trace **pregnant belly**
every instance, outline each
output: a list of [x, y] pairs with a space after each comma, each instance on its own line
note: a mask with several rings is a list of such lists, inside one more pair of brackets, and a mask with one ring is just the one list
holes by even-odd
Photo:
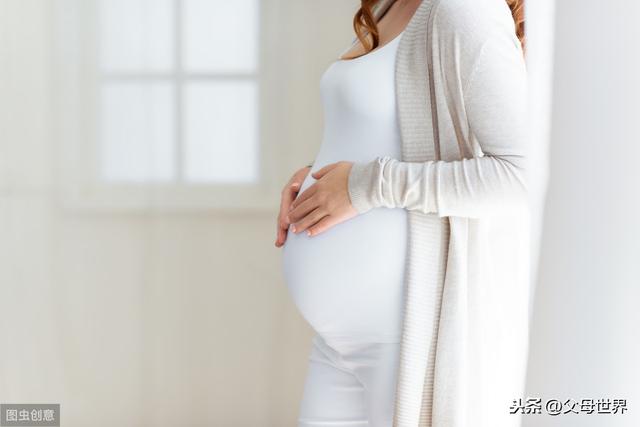
[[325, 336], [337, 338], [368, 339], [379, 342], [398, 342], [401, 337], [407, 229], [407, 214], [405, 209], [376, 208], [343, 222], [320, 234], [309, 238], [304, 232], [297, 234], [289, 231], [286, 242], [282, 249], [284, 275], [291, 297], [305, 319], [319, 333]]

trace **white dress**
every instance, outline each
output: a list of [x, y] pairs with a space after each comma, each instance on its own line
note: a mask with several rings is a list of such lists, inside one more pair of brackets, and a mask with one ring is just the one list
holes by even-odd
[[[400, 342], [402, 329], [403, 289], [408, 226], [406, 210], [401, 208], [375, 209], [341, 223], [322, 233], [312, 237], [289, 230], [286, 242], [282, 250], [284, 274], [289, 291], [300, 312], [318, 334], [328, 341], [344, 338], [364, 342]], [[401, 34], [381, 47], [363, 56], [349, 60], [338, 60], [331, 65], [322, 76], [320, 88], [324, 110], [324, 133], [321, 146], [312, 168], [315, 171], [328, 164], [340, 161], [368, 162], [379, 156], [401, 157], [401, 143], [396, 109], [395, 86], [395, 57]], [[299, 195], [316, 181], [310, 173], [303, 182]]]

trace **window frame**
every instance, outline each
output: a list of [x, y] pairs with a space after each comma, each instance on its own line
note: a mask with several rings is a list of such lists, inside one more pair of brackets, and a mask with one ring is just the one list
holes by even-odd
[[[60, 160], [61, 204], [70, 210], [171, 211], [195, 210], [236, 211], [241, 210], [274, 211], [279, 203], [280, 187], [278, 169], [283, 166], [277, 155], [283, 140], [282, 129], [284, 106], [277, 102], [284, 102], [285, 97], [277, 96], [286, 90], [286, 80], [279, 77], [277, 61], [268, 61], [265, 48], [278, 42], [279, 33], [268, 17], [279, 9], [279, 0], [259, 0], [259, 23], [260, 27], [257, 68], [256, 73], [242, 73], [244, 78], [256, 80], [258, 87], [258, 183], [218, 183], [170, 182], [108, 183], [98, 179], [99, 170], [98, 107], [100, 84], [105, 76], [98, 72], [98, 26], [97, 17], [98, 0], [58, 0], [54, 9], [54, 24], [52, 41], [54, 90], [52, 95], [57, 151]], [[240, 73], [191, 73], [196, 79], [227, 78], [237, 79]], [[135, 74], [113, 73], [107, 79], [134, 79], [143, 77]], [[185, 73], [173, 72], [174, 83], [185, 85]], [[181, 98], [175, 98], [175, 114], [179, 114], [182, 107]], [[178, 157], [175, 162], [181, 164], [181, 150], [184, 145], [177, 140]], [[168, 73], [158, 73], [159, 78], [167, 77]], [[176, 169], [177, 177], [182, 170]], [[181, 42], [178, 34], [176, 42]]]

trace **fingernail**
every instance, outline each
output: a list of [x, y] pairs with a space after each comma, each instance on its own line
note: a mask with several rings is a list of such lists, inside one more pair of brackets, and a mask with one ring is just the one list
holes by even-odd
[[306, 234], [308, 235], [306, 236], [311, 236], [311, 231], [309, 230], [307, 230]]
[[291, 187], [298, 187], [299, 185], [300, 184], [296, 182], [292, 184]]
[[293, 225], [292, 224], [291, 229], [294, 233], [296, 232], [296, 228], [295, 225]]

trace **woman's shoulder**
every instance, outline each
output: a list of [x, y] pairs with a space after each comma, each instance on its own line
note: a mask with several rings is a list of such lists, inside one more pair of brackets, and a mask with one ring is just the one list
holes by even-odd
[[505, 0], [439, 0], [434, 5], [433, 29], [438, 35], [440, 40], [447, 42], [454, 40], [463, 42], [468, 45], [476, 43], [480, 45], [492, 35], [514, 33], [514, 23], [510, 8]]

